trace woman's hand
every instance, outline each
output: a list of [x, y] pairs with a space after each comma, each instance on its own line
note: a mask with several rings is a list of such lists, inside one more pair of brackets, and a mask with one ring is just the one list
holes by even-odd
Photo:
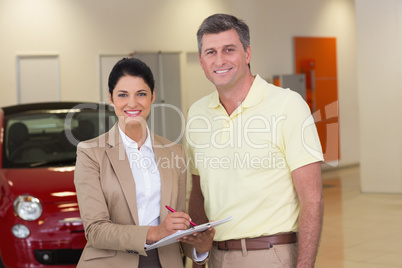
[[169, 213], [165, 219], [160, 225], [156, 226], [151, 226], [148, 231], [147, 236], [146, 243], [151, 244], [158, 241], [163, 238], [172, 234], [180, 230], [184, 230], [188, 228], [190, 224], [190, 216], [183, 212], [175, 212], [173, 213]]
[[206, 230], [207, 231], [201, 232], [196, 232], [191, 235], [182, 237], [181, 239], [178, 239], [178, 241], [192, 245], [196, 250], [197, 253], [203, 253], [208, 252], [212, 248], [213, 238], [215, 234], [215, 229], [211, 227]]

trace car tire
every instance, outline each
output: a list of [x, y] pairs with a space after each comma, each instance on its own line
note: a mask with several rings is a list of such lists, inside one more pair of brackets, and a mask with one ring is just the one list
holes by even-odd
[[4, 267], [1, 257], [0, 258], [0, 268], [4, 268]]

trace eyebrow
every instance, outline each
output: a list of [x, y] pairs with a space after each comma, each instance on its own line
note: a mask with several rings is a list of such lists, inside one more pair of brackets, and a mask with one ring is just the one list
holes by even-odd
[[[117, 90], [116, 93], [128, 93], [128, 90], [120, 89], [121, 90]], [[135, 92], [135, 93], [140, 92], [148, 92], [148, 90], [146, 89], [140, 89], [136, 91]]]
[[[234, 44], [227, 44], [229, 45], [224, 45], [223, 48], [224, 49], [231, 47], [238, 47]], [[217, 50], [217, 49], [213, 47], [211, 48], [207, 48], [203, 51], [205, 52], [211, 50]]]

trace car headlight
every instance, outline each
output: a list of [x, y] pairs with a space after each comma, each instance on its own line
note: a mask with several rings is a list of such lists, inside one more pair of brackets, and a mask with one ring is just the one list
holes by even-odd
[[15, 199], [14, 204], [14, 210], [15, 212], [21, 219], [29, 221], [33, 221], [37, 219], [41, 216], [42, 212], [42, 206], [39, 200], [35, 197], [28, 195], [20, 195]]
[[30, 233], [29, 229], [25, 225], [19, 224], [12, 226], [12, 232], [15, 237], [23, 239], [24, 238], [28, 237]]

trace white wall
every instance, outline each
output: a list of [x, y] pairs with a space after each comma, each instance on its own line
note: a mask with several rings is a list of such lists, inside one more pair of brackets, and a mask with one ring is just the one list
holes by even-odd
[[360, 142], [361, 154], [361, 187], [363, 192], [402, 193], [402, 105], [402, 0], [356, 0], [356, 17], [358, 49], [357, 53], [358, 57], [358, 84], [360, 124], [361, 128]]
[[356, 71], [356, 42], [354, 0], [246, 0], [154, 0], [150, 1], [136, 0], [0, 0], [0, 93], [0, 106], [17, 103], [16, 55], [47, 54], [58, 54], [60, 58], [61, 100], [90, 101], [99, 101], [99, 93], [98, 54], [122, 54], [134, 51], [182, 51], [183, 107], [184, 113], [195, 99], [214, 89], [205, 79], [201, 83], [193, 82], [204, 79], [201, 68], [197, 68], [196, 57], [191, 53], [197, 51], [196, 30], [204, 18], [216, 12], [231, 13], [245, 20], [251, 29], [252, 60], [252, 71], [269, 80], [275, 74], [288, 74], [294, 72], [292, 37], [297, 36], [329, 36], [337, 38], [338, 79], [339, 88], [341, 157], [340, 165], [359, 163], [359, 128], [357, 104]]

